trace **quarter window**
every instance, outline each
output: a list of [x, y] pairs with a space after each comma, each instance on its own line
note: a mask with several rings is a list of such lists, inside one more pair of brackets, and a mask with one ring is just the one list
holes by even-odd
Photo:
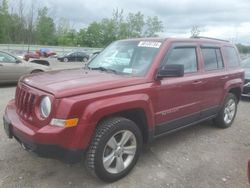
[[213, 70], [220, 69], [224, 67], [223, 65], [221, 53], [219, 48], [202, 48], [202, 54], [203, 54], [205, 70]]
[[172, 49], [168, 54], [166, 59], [166, 63], [169, 64], [183, 64], [184, 66], [184, 73], [188, 73], [197, 72], [197, 63], [196, 48], [194, 47], [179, 47]]
[[239, 66], [239, 62], [237, 54], [235, 48], [231, 47], [224, 47], [224, 51], [228, 66], [229, 67], [234, 67]]

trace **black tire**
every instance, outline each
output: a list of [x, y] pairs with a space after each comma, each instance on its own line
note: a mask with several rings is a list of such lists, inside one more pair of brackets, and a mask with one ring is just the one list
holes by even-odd
[[89, 60], [88, 59], [87, 57], [83, 57], [82, 61], [85, 63]]
[[[94, 175], [98, 177], [102, 180], [106, 182], [113, 182], [127, 175], [132, 169], [135, 165], [139, 157], [141, 151], [142, 145], [142, 136], [140, 131], [136, 124], [132, 121], [128, 119], [121, 117], [115, 117], [113, 118], [109, 118], [101, 122], [98, 126], [86, 156], [86, 163], [87, 167]], [[135, 152], [131, 161], [128, 166], [118, 173], [110, 173], [104, 166], [104, 161], [103, 163], [105, 153], [107, 149], [109, 140], [118, 134], [123, 131], [133, 133], [133, 137], [136, 141], [136, 147]], [[116, 159], [113, 155], [113, 162], [109, 165], [110, 167], [115, 160], [115, 167], [117, 169], [118, 157], [125, 157], [126, 161], [126, 155], [128, 155], [123, 153], [118, 155]], [[115, 143], [121, 143], [121, 139], [120, 142]]]
[[63, 58], [63, 62], [68, 62], [69, 61], [68, 58]]
[[[237, 111], [237, 107], [238, 101], [235, 95], [231, 93], [227, 93], [229, 94], [227, 95], [223, 105], [216, 118], [214, 118], [214, 122], [216, 126], [220, 128], [225, 128], [223, 129], [230, 127], [232, 124], [235, 118]], [[230, 121], [226, 121], [225, 118], [226, 114], [225, 110], [229, 104], [229, 103], [233, 101], [235, 105], [235, 110]]]

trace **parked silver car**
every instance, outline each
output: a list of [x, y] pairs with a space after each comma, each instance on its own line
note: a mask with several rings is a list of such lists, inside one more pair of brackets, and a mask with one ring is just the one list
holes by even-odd
[[47, 66], [42, 65], [30, 62], [26, 62], [11, 54], [6, 52], [0, 51], [0, 84], [3, 83], [17, 82], [20, 77], [25, 74], [29, 74], [33, 73], [42, 72], [50, 70], [51, 69]]
[[244, 68], [245, 74], [245, 81], [243, 89], [242, 96], [250, 97], [250, 58], [248, 58], [246, 59], [241, 62], [242, 66], [243, 70]]

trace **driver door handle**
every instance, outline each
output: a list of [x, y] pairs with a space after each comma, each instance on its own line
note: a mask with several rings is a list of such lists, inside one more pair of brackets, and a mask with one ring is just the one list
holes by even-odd
[[198, 85], [203, 83], [203, 81], [199, 80], [197, 80], [192, 83], [194, 85]]
[[221, 80], [225, 80], [229, 78], [228, 76], [225, 76], [221, 78]]

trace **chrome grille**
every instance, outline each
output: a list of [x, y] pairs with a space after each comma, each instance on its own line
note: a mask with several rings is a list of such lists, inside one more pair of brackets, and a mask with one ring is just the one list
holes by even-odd
[[24, 89], [26, 88], [22, 88], [18, 86], [16, 90], [15, 101], [15, 102], [17, 109], [17, 113], [21, 116], [26, 119], [28, 119], [32, 120], [32, 115], [33, 109], [35, 102], [35, 95], [31, 93], [27, 90]]

